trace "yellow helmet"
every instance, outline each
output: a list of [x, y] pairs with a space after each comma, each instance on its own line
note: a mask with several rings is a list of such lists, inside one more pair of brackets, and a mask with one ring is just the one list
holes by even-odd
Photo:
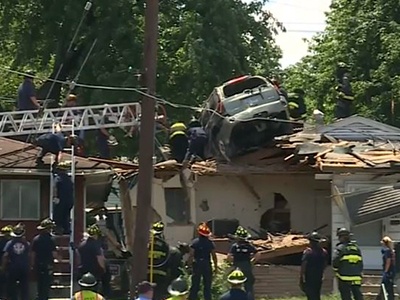
[[7, 235], [11, 234], [12, 230], [13, 232], [13, 227], [12, 225], [8, 225], [3, 227], [2, 227], [0, 231], [1, 234], [3, 235]]
[[181, 122], [176, 122], [178, 123], [174, 123], [170, 128], [170, 132], [173, 133], [171, 132], [182, 131], [186, 131], [187, 129], [187, 128], [185, 124]]
[[95, 224], [93, 225], [89, 227], [88, 226], [87, 232], [89, 236], [101, 236], [102, 233], [98, 225]]
[[239, 269], [237, 268], [228, 275], [228, 282], [232, 284], [240, 284], [244, 283], [247, 279], [243, 272]]
[[159, 234], [163, 233], [164, 229], [164, 227], [165, 227], [163, 222], [161, 221], [157, 222], [152, 225], [152, 230], [155, 234]]
[[235, 233], [236, 236], [242, 239], [247, 239], [251, 237], [251, 236], [246, 229], [241, 226], [238, 226]]

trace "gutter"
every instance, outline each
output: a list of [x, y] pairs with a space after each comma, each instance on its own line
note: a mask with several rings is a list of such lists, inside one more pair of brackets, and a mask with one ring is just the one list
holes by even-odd
[[[0, 169], [0, 175], [29, 175], [46, 176], [50, 176], [50, 171], [46, 170], [24, 169], [20, 168], [22, 169]], [[87, 170], [77, 171], [75, 172], [75, 176], [88, 176], [95, 175], [112, 174], [115, 172], [111, 169], [107, 169], [109, 170]]]

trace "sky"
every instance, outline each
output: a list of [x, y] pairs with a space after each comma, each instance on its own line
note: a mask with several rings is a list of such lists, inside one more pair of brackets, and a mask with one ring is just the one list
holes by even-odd
[[275, 37], [277, 43], [281, 48], [283, 52], [283, 57], [280, 62], [283, 68], [295, 63], [307, 54], [308, 50], [307, 43], [303, 41], [304, 38], [309, 39], [318, 32], [324, 30], [325, 26], [325, 16], [324, 12], [328, 11], [331, 0], [270, 0], [266, 5], [266, 9], [271, 12], [278, 21], [282, 22], [287, 30], [287, 33], [280, 33]]

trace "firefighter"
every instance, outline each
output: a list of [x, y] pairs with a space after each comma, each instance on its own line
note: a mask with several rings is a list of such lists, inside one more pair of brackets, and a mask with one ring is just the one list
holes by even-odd
[[[99, 154], [99, 157], [103, 159], [111, 159], [111, 147], [115, 147], [119, 144], [116, 138], [109, 132], [107, 128], [103, 127], [100, 127], [97, 131], [97, 133], [96, 142]], [[102, 119], [101, 123], [106, 125], [109, 121], [109, 120], [107, 116], [103, 116]]]
[[186, 156], [189, 144], [187, 134], [186, 136], [186, 131], [187, 129], [185, 124], [181, 122], [178, 122], [173, 124], [170, 129], [169, 142], [170, 149], [171, 153], [171, 158], [175, 160], [179, 163], [183, 162]]
[[101, 234], [101, 232], [97, 225], [92, 225], [87, 229], [87, 233], [88, 237], [82, 241], [78, 248], [79, 260], [79, 265], [78, 269], [81, 277], [85, 274], [90, 273], [94, 275], [97, 280], [101, 280], [104, 273], [106, 273], [106, 264], [103, 249], [102, 251], [101, 245], [98, 239]]
[[24, 80], [19, 87], [18, 90], [17, 111], [33, 110], [36, 110], [40, 108], [40, 105], [36, 97], [36, 91], [34, 82], [35, 72], [29, 70], [25, 72]]
[[336, 232], [339, 239], [339, 243], [336, 247], [333, 256], [332, 265], [338, 279], [339, 292], [342, 300], [351, 300], [353, 295], [355, 300], [362, 300], [363, 296], [361, 292], [362, 275], [363, 267], [363, 261], [360, 249], [356, 243], [350, 240], [350, 231], [345, 228], [341, 228]]
[[192, 160], [196, 158], [200, 158], [201, 160], [205, 160], [205, 149], [207, 142], [207, 135], [201, 124], [197, 119], [193, 118], [188, 125], [189, 129], [187, 131], [188, 139], [189, 141], [187, 154], [185, 160]]
[[335, 112], [335, 116], [337, 119], [346, 118], [351, 116], [353, 107], [354, 95], [352, 91], [351, 81], [349, 67], [346, 63], [340, 62], [337, 67], [336, 75], [338, 84], [336, 87], [337, 97], [336, 107]]
[[297, 121], [301, 120], [305, 120], [307, 117], [307, 111], [304, 97], [305, 93], [303, 89], [294, 89], [294, 91], [293, 92], [288, 94], [288, 104], [290, 116], [292, 119]]
[[244, 274], [247, 280], [244, 284], [245, 290], [248, 294], [248, 299], [254, 299], [254, 288], [253, 288], [255, 280], [253, 273], [252, 266], [252, 262], [256, 262], [259, 258], [259, 254], [257, 253], [257, 249], [251, 244], [250, 244], [248, 239], [251, 237], [247, 230], [241, 226], [236, 229], [235, 236], [239, 239], [231, 247], [228, 256], [228, 261], [233, 262], [234, 267], [239, 268]]
[[82, 277], [78, 282], [79, 286], [81, 287], [80, 291], [76, 292], [74, 295], [73, 300], [105, 300], [105, 298], [100, 294], [95, 291], [95, 286], [96, 288], [97, 282], [96, 277], [90, 273], [85, 273]]
[[77, 96], [74, 94], [69, 94], [66, 99], [66, 103], [65, 103], [64, 107], [76, 107], [77, 105]]
[[26, 240], [24, 236], [25, 234], [25, 226], [20, 223], [14, 227], [11, 235], [12, 239], [8, 241], [4, 249], [4, 253], [2, 259], [2, 269], [6, 270], [6, 274], [8, 278], [7, 282], [9, 290], [9, 296], [10, 300], [18, 299], [18, 294], [20, 294], [22, 300], [30, 300], [29, 293], [29, 269], [30, 271], [29, 252], [30, 244]]
[[67, 146], [73, 144], [76, 137], [72, 135], [66, 136], [61, 132], [61, 127], [62, 126], [58, 125], [55, 133], [49, 133], [43, 134], [38, 137], [35, 142], [37, 146], [42, 147], [37, 156], [36, 163], [39, 167], [44, 164], [43, 158], [48, 152], [55, 155], [55, 166], [61, 161], [62, 153], [63, 149]]
[[[13, 229], [12, 225], [8, 225], [2, 228], [1, 227], [0, 236], [0, 261], [1, 263], [2, 259], [4, 253], [4, 250], [5, 246], [10, 239], [11, 237], [10, 235]], [[0, 269], [0, 299], [5, 299], [6, 295], [6, 279], [7, 281], [6, 275], [4, 271]]]
[[248, 299], [248, 293], [243, 290], [242, 286], [246, 283], [247, 279], [244, 273], [239, 269], [236, 269], [229, 274], [227, 279], [231, 286], [231, 288], [224, 294], [220, 297], [220, 300], [244, 300]]
[[55, 178], [55, 197], [53, 200], [54, 203], [53, 210], [54, 221], [57, 227], [57, 232], [68, 235], [70, 232], [70, 213], [72, 208], [74, 204], [74, 192], [73, 183], [71, 177], [68, 173], [68, 171], [71, 167], [71, 161], [66, 161], [58, 164], [54, 174]]
[[211, 256], [213, 261], [215, 274], [218, 272], [218, 263], [215, 248], [215, 244], [208, 238], [211, 236], [211, 232], [209, 228], [205, 223], [201, 223], [198, 227], [197, 232], [198, 230], [199, 237], [193, 240], [190, 247], [191, 247], [188, 260], [188, 265], [192, 267], [191, 285], [190, 289], [189, 300], [196, 300], [197, 298], [200, 287], [201, 277], [203, 280], [203, 287], [204, 289], [203, 294], [205, 300], [212, 300], [211, 288], [213, 273], [211, 262]]
[[320, 243], [324, 241], [317, 232], [313, 232], [307, 236], [307, 237], [310, 242], [310, 246], [303, 252], [302, 262], [300, 274], [300, 286], [306, 295], [308, 300], [321, 300], [321, 290], [323, 278], [323, 274], [326, 267], [328, 263], [328, 254], [326, 250], [322, 247]]
[[154, 299], [158, 300], [164, 298], [167, 294], [167, 289], [169, 284], [168, 263], [169, 258], [170, 254], [170, 248], [168, 243], [164, 239], [163, 232], [164, 234], [164, 226], [163, 222], [157, 222], [152, 225], [151, 234], [151, 239], [149, 245], [149, 259], [148, 278], [150, 282], [157, 283], [154, 292]]
[[31, 253], [31, 264], [36, 272], [37, 278], [37, 300], [49, 300], [49, 293], [53, 275], [53, 269], [54, 259], [58, 259], [57, 253], [57, 249], [54, 237], [52, 237], [51, 232], [55, 227], [55, 222], [48, 218], [43, 220], [37, 228], [41, 232], [35, 236], [32, 242]]
[[189, 291], [188, 285], [185, 279], [181, 277], [180, 277], [176, 279], [175, 279], [168, 288], [168, 293], [172, 296], [167, 299], [168, 300], [186, 300], [188, 295]]

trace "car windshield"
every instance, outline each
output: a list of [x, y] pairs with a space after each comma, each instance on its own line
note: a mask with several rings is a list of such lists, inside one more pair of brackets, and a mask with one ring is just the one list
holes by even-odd
[[276, 90], [272, 87], [260, 87], [241, 94], [227, 99], [223, 102], [225, 111], [228, 115], [233, 116], [246, 110], [251, 107], [256, 107], [268, 103], [278, 101], [280, 100], [280, 97]]

